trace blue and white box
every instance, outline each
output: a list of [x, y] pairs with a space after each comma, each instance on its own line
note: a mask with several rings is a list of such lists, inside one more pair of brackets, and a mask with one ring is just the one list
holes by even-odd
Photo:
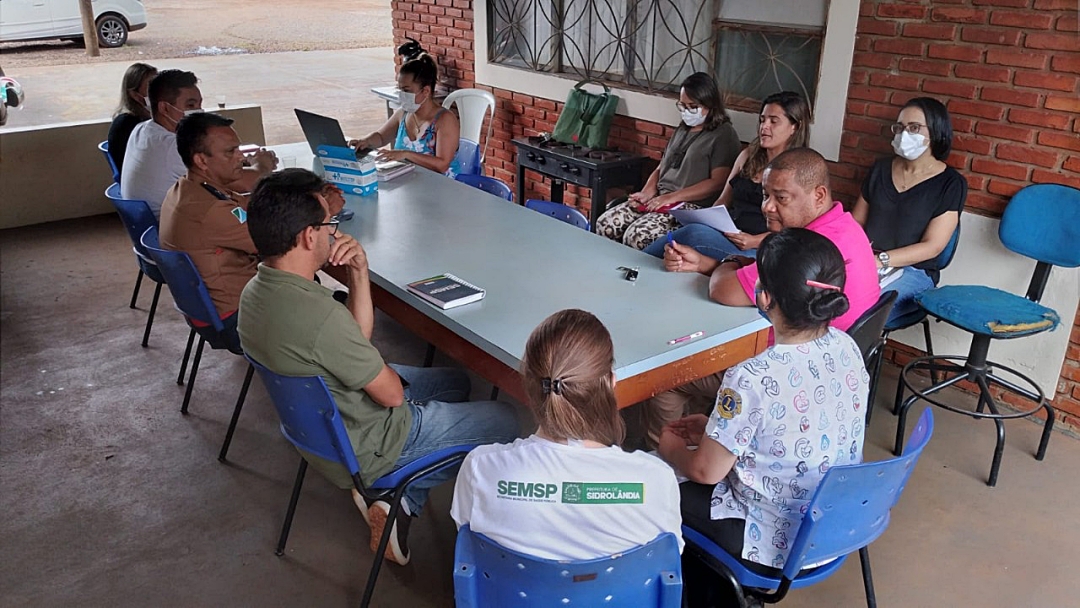
[[347, 194], [366, 196], [376, 193], [378, 189], [378, 179], [375, 163], [371, 158], [365, 157], [358, 160], [353, 148], [323, 145], [317, 147], [317, 154], [324, 170], [324, 179], [340, 188]]

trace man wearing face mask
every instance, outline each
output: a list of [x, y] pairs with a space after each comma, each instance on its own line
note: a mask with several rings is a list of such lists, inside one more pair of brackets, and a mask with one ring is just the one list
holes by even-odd
[[[152, 119], [136, 126], [129, 137], [124, 168], [121, 177], [121, 193], [125, 199], [146, 201], [155, 215], [159, 217], [162, 204], [166, 193], [187, 170], [177, 150], [175, 132], [179, 122], [185, 115], [202, 112], [202, 97], [196, 76], [191, 72], [173, 69], [160, 72], [150, 83], [148, 92]], [[245, 192], [250, 190], [259, 176], [273, 170], [276, 165], [276, 158], [272, 152], [261, 150], [255, 155], [252, 172], [241, 173], [236, 183], [229, 185], [235, 190]]]

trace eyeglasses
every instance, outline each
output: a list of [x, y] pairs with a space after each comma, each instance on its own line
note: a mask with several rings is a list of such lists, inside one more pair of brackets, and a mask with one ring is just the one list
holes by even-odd
[[311, 224], [312, 227], [320, 227], [325, 226], [329, 227], [329, 233], [331, 237], [337, 234], [338, 228], [340, 222], [336, 220], [332, 220], [327, 222]]
[[679, 111], [694, 111], [698, 110], [701, 106], [697, 104], [685, 104], [680, 101], [676, 101], [675, 104]]
[[890, 126], [892, 134], [899, 134], [904, 131], [913, 134], [917, 134], [927, 126], [919, 123], [910, 123], [906, 124], [902, 123], [896, 123]]

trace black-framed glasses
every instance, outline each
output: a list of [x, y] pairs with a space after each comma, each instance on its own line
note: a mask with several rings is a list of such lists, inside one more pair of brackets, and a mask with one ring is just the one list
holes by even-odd
[[331, 221], [313, 224], [310, 226], [315, 227], [320, 227], [325, 226], [329, 227], [329, 234], [332, 236], [336, 235], [338, 230], [339, 224], [340, 222], [337, 220], [331, 220]]
[[912, 122], [914, 123], [896, 123], [890, 126], [892, 134], [899, 134], [904, 131], [913, 134], [918, 134], [926, 125]]
[[697, 104], [685, 104], [680, 101], [676, 101], [675, 104], [679, 111], [694, 111], [698, 110], [701, 106]]

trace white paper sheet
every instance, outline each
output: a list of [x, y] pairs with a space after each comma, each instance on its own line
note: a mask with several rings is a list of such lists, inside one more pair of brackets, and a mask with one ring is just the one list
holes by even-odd
[[684, 225], [694, 223], [703, 224], [711, 227], [721, 232], [731, 233], [740, 232], [732, 220], [726, 207], [722, 206], [715, 206], [697, 210], [689, 210], [685, 209], [673, 210], [670, 213], [674, 218]]

